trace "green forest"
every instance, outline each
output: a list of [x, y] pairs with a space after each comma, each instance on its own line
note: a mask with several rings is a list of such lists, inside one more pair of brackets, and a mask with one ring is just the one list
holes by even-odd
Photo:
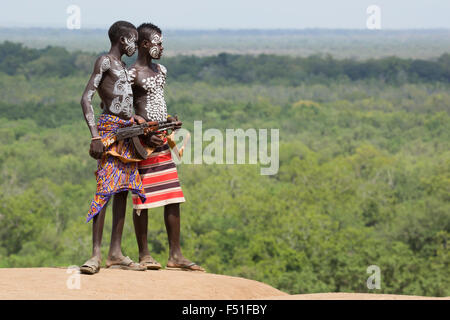
[[[209, 165], [179, 164], [178, 171], [186, 202], [181, 205], [181, 244], [184, 255], [213, 273], [237, 276], [264, 282], [290, 294], [326, 292], [362, 292], [436, 296], [450, 296], [450, 259], [448, 247], [450, 226], [450, 54], [444, 54], [428, 60], [393, 57], [359, 60], [317, 54], [306, 57], [267, 55], [236, 55], [224, 53], [214, 56], [173, 56], [160, 60], [169, 69], [165, 93], [169, 114], [177, 113], [185, 128], [192, 131], [194, 120], [203, 120], [203, 130], [210, 128], [275, 128], [280, 130], [279, 170], [276, 175], [260, 175], [260, 165]], [[61, 47], [33, 49], [18, 43], [3, 42], [0, 48], [0, 268], [80, 265], [91, 255], [91, 224], [85, 224], [85, 216], [95, 191], [96, 161], [88, 156], [90, 136], [79, 102], [95, 59], [100, 53], [69, 51]], [[151, 254], [164, 266], [169, 256], [162, 207], [149, 212], [149, 241]], [[131, 199], [129, 195], [126, 222], [122, 241], [124, 253], [137, 261], [138, 251], [132, 221]], [[366, 269], [372, 265], [380, 266], [381, 290], [368, 289], [366, 282], [370, 275]], [[111, 208], [108, 208], [102, 248], [103, 264], [107, 256], [111, 226]], [[99, 115], [99, 99], [96, 94], [93, 105]]]

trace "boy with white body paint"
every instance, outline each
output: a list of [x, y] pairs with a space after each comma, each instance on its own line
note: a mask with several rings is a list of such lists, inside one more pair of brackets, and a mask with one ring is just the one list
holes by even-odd
[[[87, 216], [87, 222], [93, 219], [93, 250], [92, 257], [81, 266], [80, 271], [86, 274], [94, 274], [100, 271], [101, 254], [100, 250], [106, 207], [110, 199], [114, 194], [113, 209], [113, 223], [110, 247], [106, 267], [143, 271], [147, 269], [124, 255], [121, 250], [121, 240], [125, 217], [127, 195], [129, 190], [145, 199], [142, 182], [138, 173], [137, 163], [131, 159], [135, 158], [132, 144], [127, 140], [116, 142], [113, 137], [113, 132], [118, 128], [134, 124], [133, 111], [133, 97], [128, 72], [125, 65], [121, 60], [122, 55], [132, 56], [136, 52], [137, 39], [138, 35], [135, 26], [125, 21], [118, 21], [112, 25], [108, 32], [111, 43], [111, 47], [108, 53], [99, 57], [95, 63], [93, 72], [82, 96], [81, 104], [85, 118], [92, 136], [89, 153], [94, 158], [98, 160], [98, 169], [96, 173], [97, 183], [97, 191]], [[93, 108], [91, 103], [93, 95], [97, 90], [102, 102], [103, 112], [96, 124]]]

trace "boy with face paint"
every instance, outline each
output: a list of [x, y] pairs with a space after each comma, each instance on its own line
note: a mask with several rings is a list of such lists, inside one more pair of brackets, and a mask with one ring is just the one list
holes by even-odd
[[[149, 269], [160, 269], [161, 265], [151, 257], [148, 248], [147, 236], [148, 222], [148, 209], [157, 207], [164, 206], [164, 218], [169, 244], [169, 257], [166, 268], [174, 270], [205, 271], [204, 269], [183, 256], [180, 246], [180, 208], [179, 204], [185, 201], [178, 177], [175, 164], [172, 159], [167, 139], [157, 135], [153, 135], [143, 143], [156, 148], [148, 158], [139, 163], [139, 172], [145, 188], [146, 201], [142, 201], [139, 197], [133, 194], [133, 219], [139, 250], [139, 261]], [[139, 34], [138, 47], [138, 57], [136, 62], [129, 70], [131, 77], [136, 117], [137, 122], [150, 121], [177, 121], [177, 119], [167, 116], [167, 109], [164, 97], [164, 88], [167, 70], [163, 65], [153, 63], [152, 60], [159, 60], [164, 50], [162, 32], [158, 27], [150, 23], [145, 23], [137, 28]]]
[[[93, 219], [93, 256], [79, 269], [84, 274], [94, 274], [100, 271], [101, 255], [100, 251], [106, 206], [110, 199], [114, 194], [113, 209], [113, 223], [110, 247], [106, 267], [143, 271], [147, 268], [134, 262], [128, 257], [123, 256], [121, 249], [121, 240], [125, 217], [125, 212], [128, 189], [143, 199], [145, 198], [143, 187], [138, 171], [137, 163], [134, 159], [134, 150], [129, 140], [115, 142], [113, 132], [118, 128], [134, 124], [133, 111], [133, 97], [129, 75], [125, 65], [121, 60], [122, 55], [132, 56], [136, 50], [138, 34], [134, 25], [125, 21], [118, 21], [111, 26], [108, 32], [111, 43], [111, 47], [108, 53], [101, 56], [95, 61], [94, 70], [85, 89], [81, 100], [81, 104], [86, 121], [92, 136], [89, 153], [94, 158], [98, 160], [96, 176], [97, 180], [97, 190], [87, 216], [87, 222]], [[91, 103], [93, 95], [97, 90], [100, 97], [103, 111], [96, 123], [93, 108]]]

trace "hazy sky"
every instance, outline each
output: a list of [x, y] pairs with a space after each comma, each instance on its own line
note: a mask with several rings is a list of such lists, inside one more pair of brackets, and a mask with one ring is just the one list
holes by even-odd
[[438, 28], [450, 28], [450, 0], [285, 0], [166, 0], [156, 1], [146, 0], [142, 1], [94, 0], [6, 0], [0, 4], [0, 27], [66, 27], [66, 21], [69, 15], [66, 11], [69, 5], [78, 5], [81, 11], [81, 28], [108, 28], [115, 20], [127, 20], [135, 24], [143, 22], [153, 22], [162, 28], [179, 29], [231, 29], [338, 28], [365, 29], [368, 16], [366, 10], [369, 5], [378, 5], [381, 10], [381, 29]]

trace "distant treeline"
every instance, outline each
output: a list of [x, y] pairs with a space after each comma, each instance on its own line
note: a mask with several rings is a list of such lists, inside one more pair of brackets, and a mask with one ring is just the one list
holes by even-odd
[[[329, 55], [314, 55], [307, 57], [294, 57], [262, 54], [257, 56], [247, 55], [238, 55], [223, 53], [216, 56], [203, 57], [191, 56], [180, 56], [164, 58], [160, 61], [168, 68], [170, 79], [184, 82], [197, 81], [204, 81], [218, 84], [223, 83], [267, 83], [272, 84], [295, 85], [306, 82], [318, 82], [336, 79], [360, 80], [369, 79], [377, 79], [388, 83], [425, 82], [435, 81], [450, 82], [450, 54], [446, 53], [433, 60], [407, 59], [392, 57], [362, 61], [351, 59], [338, 60]], [[60, 47], [49, 47], [42, 49], [35, 49], [27, 48], [20, 44], [6, 41], [0, 44], [0, 71], [10, 75], [23, 74], [28, 78], [36, 76], [52, 76], [65, 77], [78, 74], [90, 74], [96, 55], [78, 51], [70, 52]], [[132, 64], [137, 55], [132, 58], [125, 58], [126, 64]]]

